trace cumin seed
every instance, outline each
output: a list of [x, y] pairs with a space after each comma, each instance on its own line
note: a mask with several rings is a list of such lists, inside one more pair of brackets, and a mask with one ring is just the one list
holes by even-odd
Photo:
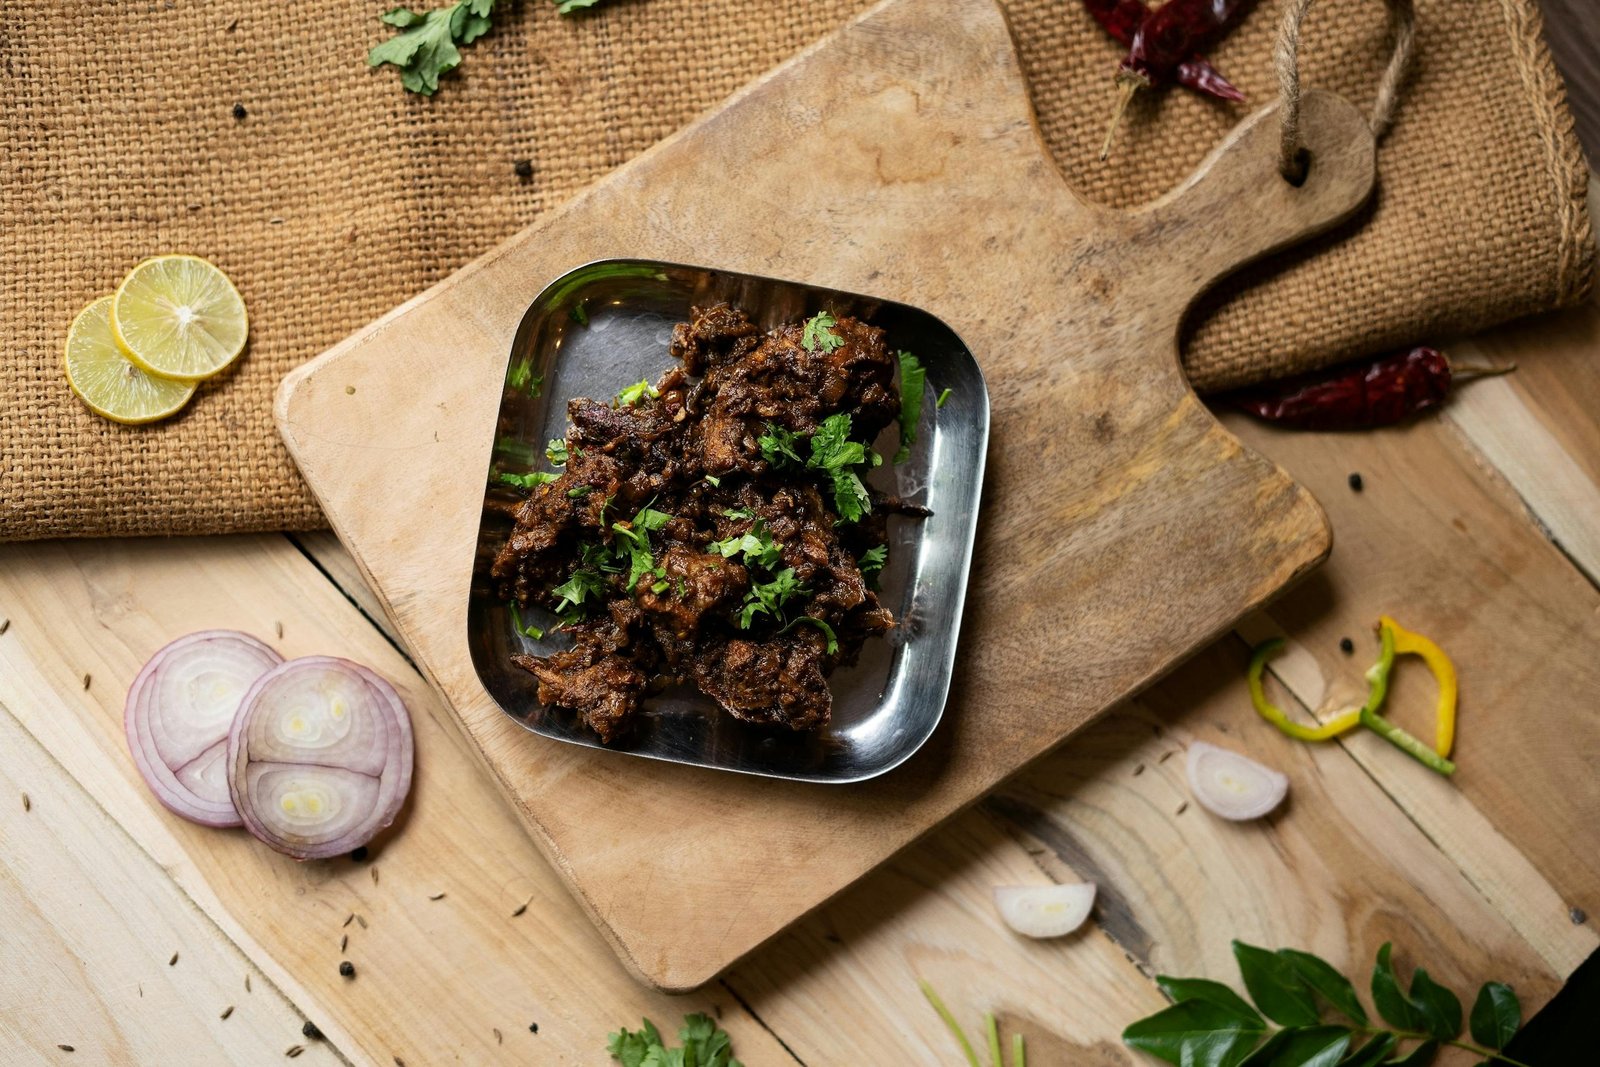
[[404, 1060], [397, 1055], [393, 1055], [392, 1057], [395, 1067], [406, 1067]]
[[364, 930], [368, 928], [368, 924], [364, 917], [363, 917], [358, 914], [355, 917], [358, 925]]
[[346, 950], [348, 942], [348, 934], [341, 936], [340, 949], [341, 954]]
[[169, 967], [175, 965], [179, 958], [179, 952], [175, 951], [172, 955], [169, 961]]
[[228, 1019], [234, 1011], [234, 1005], [229, 1005], [221, 1012], [219, 1017], [222, 1021]]
[[284, 629], [281, 621], [275, 621], [275, 630], [277, 638], [281, 639], [283, 637]]
[[379, 883], [379, 872], [378, 868], [374, 866], [375, 867], [370, 868], [370, 873], [371, 879], [375, 885]]
[[503, 1044], [503, 1036], [501, 1032], [498, 1028], [492, 1028], [492, 1031], [496, 1039], [497, 1044]]
[[355, 913], [351, 913], [343, 923], [343, 927], [348, 927], [355, 918]]
[[8, 617], [4, 619], [0, 619], [0, 635], [3, 635], [9, 628], [11, 623]]
[[75, 1051], [75, 1047], [71, 1045], [62, 1043], [58, 1043], [57, 1048], [63, 1051], [70, 1053]]
[[1176, 810], [1175, 815], [1181, 815], [1186, 811], [1189, 805], [1187, 801], [1183, 801]]
[[1158, 759], [1158, 763], [1165, 763], [1174, 753], [1170, 750], [1163, 753]]
[[297, 1044], [289, 1047], [285, 1052], [285, 1056], [289, 1058], [296, 1058], [304, 1052], [304, 1046]]
[[246, 993], [251, 992], [251, 983], [249, 974], [244, 975], [244, 986]]
[[447, 895], [443, 892], [437, 893], [439, 894], [431, 895], [428, 899], [431, 901], [437, 901], [443, 899]]
[[25, 791], [21, 795], [23, 809], [25, 813], [31, 811], [31, 798]]
[[82, 683], [82, 687], [86, 692], [90, 687], [92, 679], [91, 674], [86, 672], [83, 676]]
[[531, 894], [527, 901], [516, 908], [511, 914], [512, 917], [518, 917], [525, 913], [534, 898]]
[[1132, 772], [1133, 776], [1138, 776], [1144, 772], [1145, 768], [1145, 764], [1139, 763]]

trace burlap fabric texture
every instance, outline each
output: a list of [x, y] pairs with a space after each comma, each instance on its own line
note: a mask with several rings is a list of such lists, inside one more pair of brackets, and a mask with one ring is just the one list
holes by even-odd
[[[304, 0], [292, 5], [193, 1], [59, 4], [0, 0], [0, 226], [6, 257], [0, 308], [0, 539], [309, 528], [323, 523], [271, 423], [271, 399], [280, 376], [402, 300], [425, 288], [867, 6], [866, 0], [616, 0], [588, 17], [562, 19], [542, 0], [501, 0], [495, 26], [431, 101], [402, 92], [393, 71], [367, 72], [364, 51], [388, 32], [376, 19], [391, 1]], [[1186, 363], [1203, 391], [1275, 376], [1377, 349], [1468, 330], [1581, 298], [1592, 272], [1592, 241], [1584, 208], [1586, 172], [1532, 0], [1418, 0], [1419, 57], [1395, 126], [1380, 151], [1380, 196], [1358, 224], [1238, 278], [1212, 297], [1190, 323]], [[123, 428], [91, 415], [67, 390], [59, 350], [72, 315], [146, 254], [182, 250], [210, 257], [235, 277], [253, 314], [252, 342], [239, 367], [202, 389], [183, 416], [148, 428]], [[1098, 200], [1126, 206], [1157, 196], [1195, 166], [1244, 111], [1177, 90], [1143, 95], [1130, 110], [1110, 166], [1095, 157], [1115, 95], [1111, 76], [1121, 52], [1073, 0], [1005, 0], [1048, 145], [1071, 181]], [[1383, 0], [1320, 3], [1305, 26], [1304, 82], [1370, 104], [1387, 48]], [[1265, 0], [1211, 57], [1257, 104], [1272, 98], [1271, 45], [1278, 5]]]

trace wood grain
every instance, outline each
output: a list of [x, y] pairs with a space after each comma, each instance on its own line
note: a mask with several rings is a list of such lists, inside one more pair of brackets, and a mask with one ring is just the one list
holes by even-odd
[[[1303, 491], [1220, 429], [1183, 383], [1175, 351], [1178, 321], [1198, 292], [1241, 263], [1333, 225], [1365, 201], [1373, 178], [1372, 141], [1354, 108], [1324, 93], [1307, 97], [1315, 167], [1303, 189], [1284, 184], [1272, 167], [1277, 124], [1270, 108], [1248, 119], [1182, 188], [1138, 213], [1111, 212], [1082, 203], [1063, 182], [1041, 147], [1004, 22], [990, 0], [891, 0], [711, 116], [622, 169], [532, 229], [288, 378], [279, 397], [279, 425], [314, 491], [431, 680], [447, 695], [501, 786], [632, 970], [665, 989], [694, 987], [1197, 646], [1315, 563], [1328, 548], [1320, 512]], [[901, 772], [848, 791], [748, 780], [555, 745], [530, 737], [492, 704], [473, 674], [466, 644], [467, 579], [482, 490], [461, 472], [484, 470], [512, 330], [542, 282], [583, 261], [622, 253], [783, 276], [910, 301], [946, 319], [977, 354], [991, 386], [994, 417], [985, 510], [950, 713], [932, 743]], [[664, 819], [684, 842], [714, 836], [731, 847], [711, 857], [688, 847], [662, 848], [654, 829]], [[639, 894], [630, 883], [642, 851], [672, 894]], [[764, 854], [762, 872], [749, 871], [746, 855]], [[795, 219], [812, 232], [792, 240]]]
[[[47, 891], [26, 868], [17, 890], [0, 892], [0, 910], [16, 901], [72, 901], [117, 913], [117, 899], [140, 900], [160, 890], [191, 900], [260, 970], [255, 985], [276, 987], [354, 1061], [390, 1066], [395, 1055], [409, 1063], [594, 1063], [607, 1031], [647, 1015], [672, 1028], [686, 1011], [715, 1011], [753, 1065], [790, 1062], [780, 1046], [724, 990], [712, 987], [690, 1001], [675, 1001], [642, 988], [620, 967], [473, 760], [453, 718], [382, 634], [286, 538], [268, 537], [42, 543], [0, 546], [0, 615], [11, 623], [0, 638], [0, 705], [87, 790], [81, 805], [110, 813], [149, 859], [143, 872], [95, 849], [117, 847], [104, 821], [86, 820], [81, 835], [66, 837], [98, 894], [85, 900], [63, 882]], [[122, 697], [140, 665], [174, 634], [214, 627], [243, 629], [290, 656], [326, 652], [366, 663], [395, 684], [411, 710], [418, 754], [413, 795], [393, 829], [374, 841], [367, 861], [294, 862], [238, 832], [197, 827], [167, 813], [144, 787], [128, 755], [122, 728]], [[121, 924], [151, 927], [127, 938], [156, 938], [161, 969], [174, 947], [160, 912], [146, 918], [123, 910]], [[31, 766], [11, 744], [0, 744], [0, 778], [35, 791]], [[36, 795], [30, 834], [72, 822]], [[6, 863], [16, 863], [10, 843], [17, 793], [3, 794]], [[28, 1040], [47, 1048], [59, 1039], [29, 1016]], [[180, 985], [211, 1013], [228, 1003]], [[90, 1012], [72, 1012], [84, 1035], [100, 1024]], [[355, 980], [338, 975], [341, 958], [356, 965]], [[57, 936], [84, 936], [63, 917]], [[225, 975], [229, 996], [243, 973]], [[263, 1062], [248, 1051], [237, 1062]], [[269, 1048], [275, 1058], [292, 1042]]]

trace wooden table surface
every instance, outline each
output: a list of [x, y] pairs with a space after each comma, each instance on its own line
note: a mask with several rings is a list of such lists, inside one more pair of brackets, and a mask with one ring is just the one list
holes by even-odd
[[[954, 1063], [958, 1059], [915, 984], [928, 978], [971, 1028], [986, 1010], [1028, 1037], [1032, 1065], [1142, 1063], [1117, 1038], [1126, 1023], [1163, 1005], [1152, 974], [1200, 974], [1236, 982], [1229, 939], [1311, 948], [1360, 977], [1382, 941], [1460, 990], [1492, 977], [1511, 982], [1536, 1009], [1600, 940], [1600, 422], [1600, 302], [1451, 345], [1455, 357], [1518, 361], [1516, 375], [1474, 383], [1442, 415], [1402, 429], [1355, 435], [1285, 434], [1227, 415], [1232, 430], [1290, 470], [1327, 507], [1337, 542], [1330, 562], [1264, 612], [694, 995], [651, 994], [629, 978], [479, 772], [451, 720], [412, 668], [344, 553], [330, 535], [42, 543], [0, 549], [0, 1063], [267, 1063], [303, 1045], [302, 1063], [604, 1063], [605, 1031], [647, 1015], [672, 1030], [686, 1011], [717, 1013], [746, 1065]], [[140, 784], [121, 739], [121, 698], [151, 640], [220, 624], [254, 631], [291, 655], [331, 651], [369, 663], [400, 684], [413, 711], [420, 752], [414, 802], [367, 860], [296, 866], [237, 833], [200, 829], [168, 815]], [[1242, 677], [1248, 642], [1281, 630], [1292, 648], [1274, 667], [1283, 701], [1313, 710], [1360, 693], [1372, 621], [1386, 610], [1454, 653], [1463, 678], [1457, 777], [1446, 782], [1368, 733], [1316, 748], [1287, 741], [1253, 715]], [[1188, 802], [1180, 753], [1191, 739], [1243, 749], [1290, 775], [1291, 801], [1263, 824], [1228, 825]], [[1002, 927], [989, 900], [992, 885], [1086, 880], [1102, 887], [1093, 924], [1059, 942], [1024, 942]], [[1580, 57], [1570, 71], [1581, 129], [1600, 132], [1600, 78], [1581, 43], [1600, 19], [1579, 0], [1547, 0], [1558, 55]], [[1419, 669], [1403, 671], [1390, 702], [1399, 721], [1425, 734], [1433, 692]], [[300, 1036], [309, 1018], [326, 1038]]]

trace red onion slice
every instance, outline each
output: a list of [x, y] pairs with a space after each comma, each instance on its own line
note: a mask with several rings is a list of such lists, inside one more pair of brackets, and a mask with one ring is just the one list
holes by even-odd
[[241, 825], [227, 784], [224, 761], [228, 735], [242, 699], [257, 678], [283, 661], [274, 650], [250, 635], [230, 630], [209, 630], [180, 637], [157, 652], [140, 671], [131, 685], [125, 705], [124, 725], [130, 751], [142, 777], [160, 802], [174, 813], [203, 825], [224, 827]]
[[275, 849], [300, 859], [318, 859], [345, 854], [362, 845], [394, 820], [409, 790], [413, 765], [413, 739], [408, 711], [390, 684], [367, 668], [339, 658], [318, 656], [288, 661], [261, 676], [246, 695], [228, 738], [226, 765], [230, 794], [248, 831]]

